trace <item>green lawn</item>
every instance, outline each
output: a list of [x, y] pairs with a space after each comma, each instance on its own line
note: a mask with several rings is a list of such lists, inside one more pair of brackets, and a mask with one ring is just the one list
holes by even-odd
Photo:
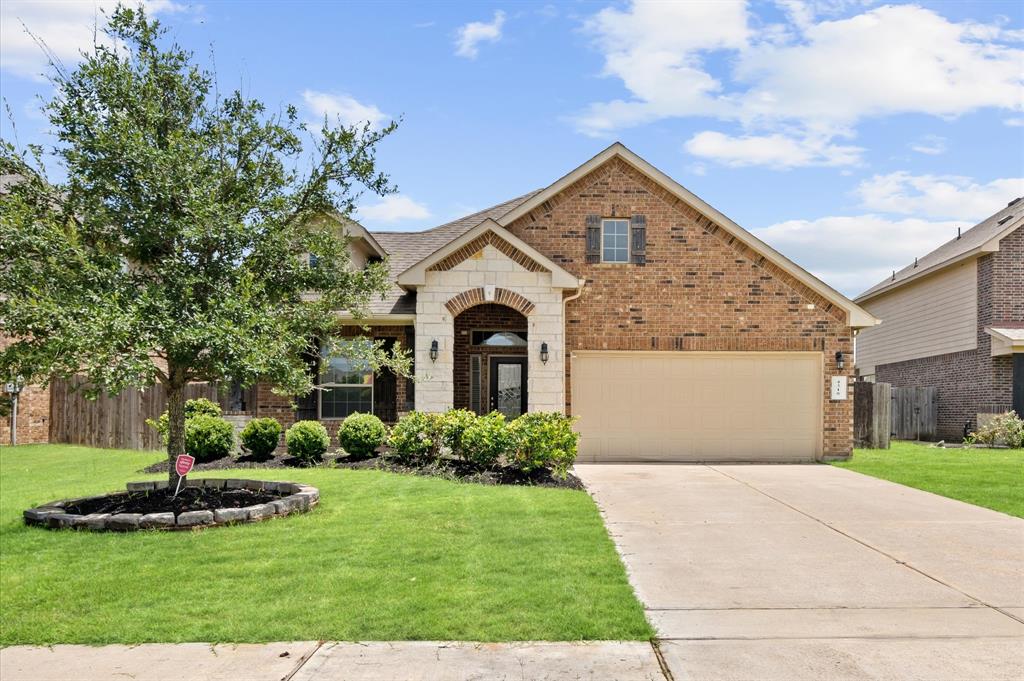
[[856, 449], [851, 460], [833, 464], [841, 467], [1024, 518], [1024, 449], [1005, 450], [995, 449], [941, 449], [908, 442], [893, 442], [890, 450]]
[[212, 641], [454, 639], [488, 641], [513, 640], [646, 639], [653, 634], [590, 496], [580, 491], [518, 487], [490, 487], [372, 471], [319, 469], [217, 472], [221, 476], [295, 480], [320, 487], [321, 503], [312, 513], [250, 525], [187, 532], [89, 533], [24, 527], [20, 514], [25, 508], [59, 498], [118, 490], [126, 480], [152, 479], [135, 472], [158, 458], [160, 454], [49, 445], [0, 448], [0, 644], [109, 643]]

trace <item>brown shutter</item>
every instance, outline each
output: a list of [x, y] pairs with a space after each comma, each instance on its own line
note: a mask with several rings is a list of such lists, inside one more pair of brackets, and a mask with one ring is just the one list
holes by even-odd
[[601, 252], [601, 219], [599, 215], [588, 215], [586, 218], [586, 263], [595, 263], [600, 262]]
[[643, 215], [632, 215], [630, 223], [631, 225], [631, 258], [633, 263], [638, 264], [644, 264], [646, 261], [646, 217]]

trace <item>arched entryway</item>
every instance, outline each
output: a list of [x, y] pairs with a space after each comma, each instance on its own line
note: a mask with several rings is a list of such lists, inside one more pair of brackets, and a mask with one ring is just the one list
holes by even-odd
[[527, 410], [528, 321], [526, 316], [516, 309], [500, 303], [479, 303], [467, 307], [454, 316], [453, 371], [453, 407], [484, 413], [497, 410], [512, 418]]

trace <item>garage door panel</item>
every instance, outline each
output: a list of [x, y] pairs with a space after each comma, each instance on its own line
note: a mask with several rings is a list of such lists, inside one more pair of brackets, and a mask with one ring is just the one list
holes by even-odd
[[814, 460], [820, 452], [821, 434], [822, 369], [820, 353], [593, 353], [575, 353], [572, 360], [573, 408], [580, 434], [580, 459], [584, 461], [777, 461]]

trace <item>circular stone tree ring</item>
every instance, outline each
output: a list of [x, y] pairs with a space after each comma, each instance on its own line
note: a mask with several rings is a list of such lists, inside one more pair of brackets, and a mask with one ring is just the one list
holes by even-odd
[[120, 512], [89, 512], [85, 509], [113, 506], [131, 506], [131, 501], [148, 498], [148, 493], [158, 492], [167, 498], [169, 486], [167, 481], [127, 483], [127, 491], [96, 496], [59, 500], [26, 510], [23, 514], [25, 524], [55, 529], [67, 528], [94, 531], [176, 530], [222, 525], [255, 522], [275, 517], [307, 512], [319, 503], [319, 489], [298, 483], [237, 479], [187, 479], [183, 491], [197, 488], [215, 491], [216, 496], [232, 496], [231, 491], [249, 493], [258, 502], [244, 506], [225, 506], [175, 512], [171, 507], [163, 510], [148, 508], [146, 513]]

